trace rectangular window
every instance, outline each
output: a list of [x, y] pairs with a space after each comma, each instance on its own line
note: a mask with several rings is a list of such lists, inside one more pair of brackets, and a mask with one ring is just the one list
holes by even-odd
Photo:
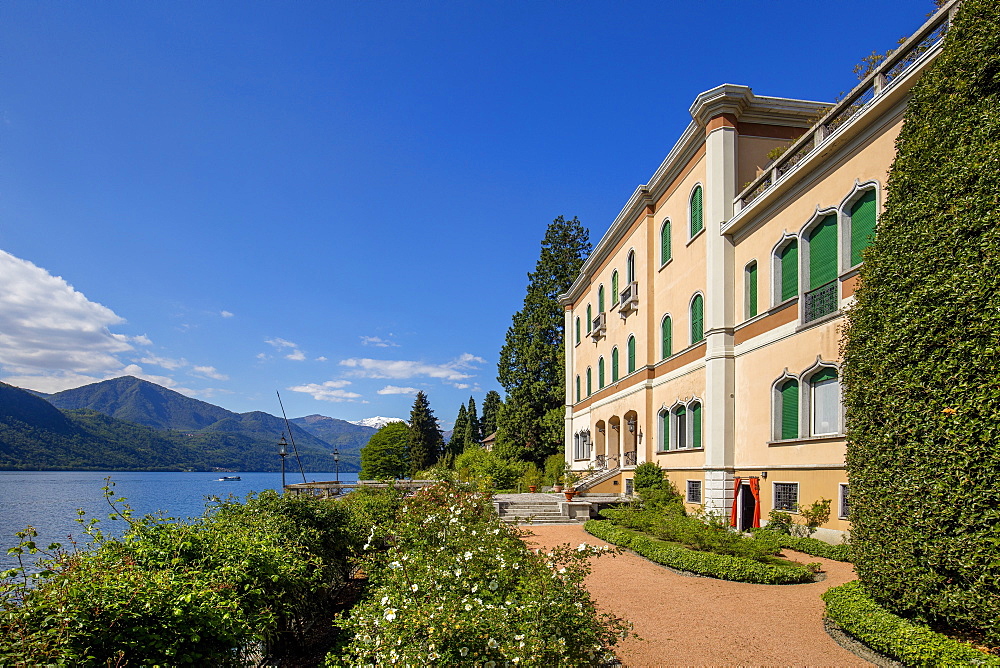
[[698, 480], [687, 480], [687, 490], [686, 499], [688, 503], [695, 503], [699, 504], [702, 503], [702, 481]]
[[758, 313], [758, 280], [757, 263], [753, 262], [746, 268], [746, 318], [754, 318]]
[[834, 434], [839, 433], [839, 416], [840, 412], [839, 389], [839, 382], [834, 372], [834, 376], [821, 379], [814, 377], [812, 384], [812, 435], [816, 436]]
[[675, 413], [675, 449], [683, 449], [687, 447], [687, 413], [685, 408], [678, 408]]
[[848, 484], [839, 484], [840, 490], [839, 518], [844, 519], [849, 519]]
[[798, 508], [798, 483], [776, 483], [773, 483], [773, 506], [775, 510], [780, 510], [793, 512], [797, 512]]
[[670, 446], [670, 416], [669, 412], [663, 412], [661, 415], [661, 435], [659, 451], [667, 451]]
[[697, 449], [702, 448], [702, 423], [701, 410], [702, 408], [700, 403], [696, 403], [691, 407], [692, 437], [692, 442], [691, 447]]

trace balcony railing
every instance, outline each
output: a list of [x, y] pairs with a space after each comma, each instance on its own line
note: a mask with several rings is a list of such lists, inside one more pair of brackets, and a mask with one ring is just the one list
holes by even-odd
[[624, 452], [623, 458], [624, 466], [635, 466], [637, 459], [637, 451]]
[[952, 16], [960, 0], [952, 0], [944, 6], [916, 32], [906, 40], [883, 61], [857, 86], [843, 99], [831, 107], [818, 122], [789, 147], [785, 153], [737, 195], [735, 205], [737, 213], [769, 189], [831, 136], [835, 134], [873, 100], [877, 99], [896, 81], [940, 43], [949, 28]]
[[804, 320], [807, 323], [834, 312], [838, 310], [839, 306], [838, 291], [838, 281], [835, 280], [809, 292], [805, 293]]
[[592, 320], [592, 328], [590, 334], [591, 338], [595, 341], [606, 335], [606, 312], [601, 312]]
[[594, 462], [594, 470], [603, 470], [607, 468], [608, 461], [607, 456], [603, 454], [595, 455]]
[[619, 312], [623, 318], [638, 308], [639, 299], [638, 292], [638, 282], [632, 281], [625, 289], [620, 292], [620, 301]]

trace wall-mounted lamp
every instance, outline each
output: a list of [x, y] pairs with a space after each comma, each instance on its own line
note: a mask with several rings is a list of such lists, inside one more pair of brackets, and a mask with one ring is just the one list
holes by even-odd
[[635, 432], [636, 424], [636, 420], [633, 418], [629, 418], [627, 421], [628, 429], [630, 433], [634, 433]]
[[605, 427], [598, 427], [598, 431], [601, 433], [605, 433]]
[[761, 472], [760, 477], [762, 479], [766, 479], [767, 477], [767, 472], [765, 471], [763, 472]]
[[613, 430], [620, 431], [620, 424], [616, 423], [611, 425]]
[[642, 444], [643, 434], [641, 428], [640, 428], [637, 436], [638, 438], [638, 443]]

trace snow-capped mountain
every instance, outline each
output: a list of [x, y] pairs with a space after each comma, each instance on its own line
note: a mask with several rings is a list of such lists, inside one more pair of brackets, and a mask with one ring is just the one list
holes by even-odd
[[357, 421], [348, 421], [353, 424], [361, 426], [370, 427], [375, 429], [379, 429], [387, 424], [394, 422], [406, 422], [401, 418], [376, 416], [374, 417], [365, 418]]

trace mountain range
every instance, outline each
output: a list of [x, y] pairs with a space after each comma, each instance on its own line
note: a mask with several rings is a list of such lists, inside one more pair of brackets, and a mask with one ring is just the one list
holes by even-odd
[[[276, 452], [278, 440], [289, 432], [283, 419], [263, 412], [235, 413], [138, 378], [126, 376], [47, 395], [0, 383], [0, 469], [27, 469], [252, 470], [276, 470], [281, 464]], [[361, 450], [377, 429], [319, 415], [289, 420], [290, 433], [306, 470], [327, 471], [333, 468], [332, 453], [338, 450], [341, 471], [358, 471]]]

